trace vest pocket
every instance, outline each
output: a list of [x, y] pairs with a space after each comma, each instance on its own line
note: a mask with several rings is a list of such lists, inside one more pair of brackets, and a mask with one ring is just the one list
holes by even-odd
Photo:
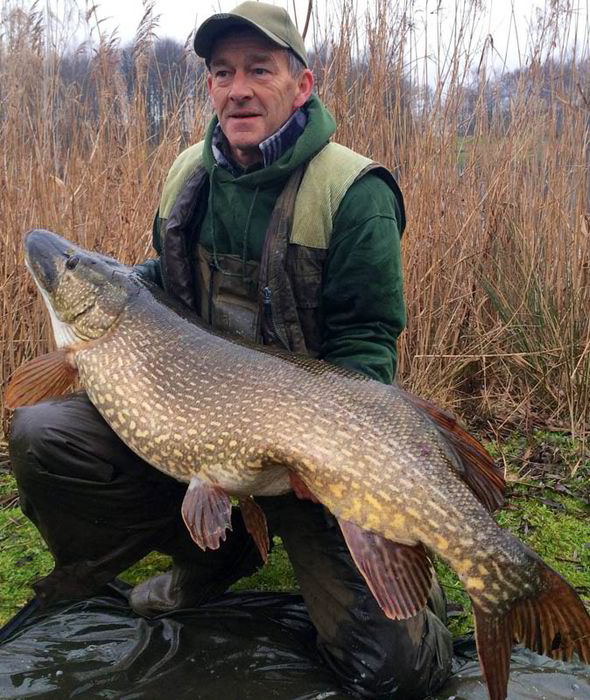
[[294, 244], [290, 244], [287, 259], [287, 271], [291, 282], [296, 309], [308, 352], [315, 356], [319, 353], [321, 345], [320, 318], [322, 280], [323, 265], [326, 257], [326, 250], [310, 248]]
[[238, 336], [253, 343], [258, 340], [258, 300], [257, 296], [258, 262], [248, 261], [245, 266], [238, 256], [219, 254], [217, 258], [219, 268], [214, 263], [211, 255], [200, 243], [197, 247], [198, 275], [197, 283], [199, 288], [201, 301], [201, 317], [215, 329]]

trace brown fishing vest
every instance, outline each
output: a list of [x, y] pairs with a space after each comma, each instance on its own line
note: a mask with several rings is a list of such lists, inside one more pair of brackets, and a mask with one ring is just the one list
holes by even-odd
[[348, 188], [370, 170], [380, 176], [390, 187], [399, 201], [402, 214], [401, 232], [405, 223], [402, 195], [392, 175], [382, 166], [338, 144], [330, 143], [308, 162], [292, 173], [275, 204], [266, 232], [260, 261], [242, 261], [238, 256], [217, 254], [215, 263], [211, 255], [198, 241], [197, 221], [207, 202], [209, 180], [207, 172], [201, 164], [202, 142], [182, 153], [172, 167], [164, 187], [160, 207], [161, 261], [164, 289], [195, 311], [215, 328], [251, 341], [278, 346], [299, 353], [316, 356], [320, 351], [321, 337], [319, 314], [323, 267], [331, 235], [333, 218]]

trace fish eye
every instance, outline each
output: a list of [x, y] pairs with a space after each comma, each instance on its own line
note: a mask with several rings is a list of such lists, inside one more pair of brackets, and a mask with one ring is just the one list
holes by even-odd
[[65, 267], [70, 270], [73, 270], [77, 265], [80, 259], [81, 258], [77, 255], [73, 255], [66, 260]]

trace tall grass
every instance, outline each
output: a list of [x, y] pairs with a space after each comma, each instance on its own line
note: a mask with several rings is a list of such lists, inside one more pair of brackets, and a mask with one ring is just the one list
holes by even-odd
[[[408, 326], [400, 341], [400, 380], [407, 386], [465, 414], [502, 422], [556, 426], [584, 434], [590, 402], [590, 242], [589, 179], [590, 99], [587, 33], [569, 3], [551, 2], [527, 35], [518, 37], [522, 67], [503, 76], [493, 72], [492, 59], [498, 53], [491, 40], [478, 41], [482, 18], [479, 1], [458, 2], [452, 32], [442, 22], [433, 30], [441, 36], [435, 54], [424, 61], [423, 32], [414, 2], [373, 1], [366, 16], [358, 17], [353, 2], [342, 0], [338, 21], [329, 23], [315, 6], [315, 23], [308, 35], [314, 46], [317, 91], [339, 121], [337, 140], [388, 165], [396, 173], [406, 199], [408, 226], [403, 246]], [[149, 256], [151, 222], [166, 171], [180, 149], [201, 137], [210, 114], [197, 61], [186, 47], [183, 70], [166, 71], [153, 63], [157, 22], [148, 3], [132, 52], [124, 52], [117, 38], [94, 32], [94, 46], [78, 51], [83, 80], [65, 76], [65, 66], [72, 66], [72, 52], [55, 40], [55, 27], [37, 9], [26, 10], [13, 0], [5, 5], [0, 23], [0, 309], [1, 384], [21, 362], [48, 348], [46, 317], [22, 264], [22, 232], [41, 226], [131, 263]], [[154, 130], [154, 93], [166, 87]], [[98, 29], [94, 10], [85, 21]]]

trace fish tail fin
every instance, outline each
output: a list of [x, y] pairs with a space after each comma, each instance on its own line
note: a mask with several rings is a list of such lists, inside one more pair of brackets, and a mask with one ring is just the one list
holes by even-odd
[[512, 644], [519, 642], [537, 653], [546, 655], [552, 658], [570, 661], [575, 651], [583, 662], [590, 663], [590, 616], [583, 603], [572, 587], [557, 573], [539, 561], [541, 581], [540, 591], [534, 596], [519, 600], [513, 608], [503, 615], [486, 612], [474, 600], [475, 635], [482, 672], [487, 683], [491, 700], [504, 700], [506, 696]]
[[542, 591], [536, 596], [519, 601], [512, 613], [514, 620], [513, 628], [515, 641], [522, 643], [531, 650], [558, 659], [569, 661], [575, 651], [583, 662], [590, 663], [590, 615], [575, 590], [556, 572], [540, 561], [541, 568]]

